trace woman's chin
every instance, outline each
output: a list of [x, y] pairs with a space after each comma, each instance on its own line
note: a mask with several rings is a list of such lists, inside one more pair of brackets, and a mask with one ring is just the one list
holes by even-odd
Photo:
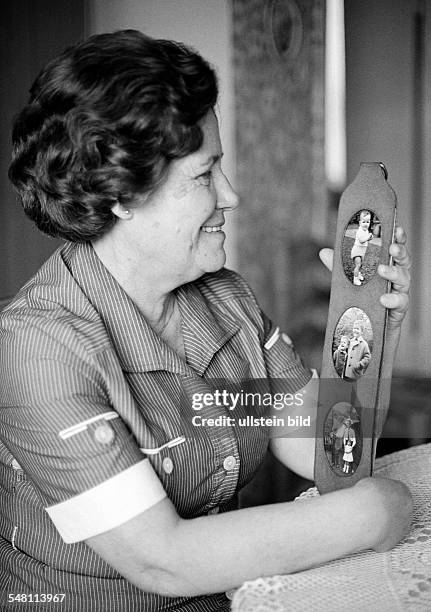
[[201, 263], [200, 267], [202, 271], [202, 274], [218, 272], [225, 264], [226, 260], [226, 254], [222, 248], [220, 251], [204, 258], [200, 263]]

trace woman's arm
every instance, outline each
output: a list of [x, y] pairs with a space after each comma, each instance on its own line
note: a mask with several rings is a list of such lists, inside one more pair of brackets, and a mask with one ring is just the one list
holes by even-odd
[[[245, 581], [261, 576], [295, 572], [364, 549], [386, 550], [392, 547], [405, 535], [410, 523], [412, 506], [409, 492], [402, 483], [385, 479], [365, 479], [353, 487], [310, 500], [249, 508], [217, 515], [185, 520], [178, 517], [170, 501], [165, 499], [130, 521], [110, 531], [87, 540], [88, 545], [129, 581], [144, 590], [172, 596], [189, 596], [222, 591], [239, 586]], [[338, 533], [346, 533], [349, 537], [333, 537]]]
[[277, 427], [273, 430], [274, 437], [271, 437], [269, 447], [271, 451], [278, 460], [295, 473], [309, 480], [314, 480], [314, 464], [315, 444], [319, 381], [318, 377], [313, 376], [305, 387], [301, 390], [299, 395], [302, 399], [302, 404], [293, 408], [287, 407], [281, 411], [277, 411], [277, 416], [283, 418], [286, 424], [289, 415], [295, 419], [296, 416], [310, 417], [310, 425], [300, 425], [295, 427], [285, 426], [285, 428]]

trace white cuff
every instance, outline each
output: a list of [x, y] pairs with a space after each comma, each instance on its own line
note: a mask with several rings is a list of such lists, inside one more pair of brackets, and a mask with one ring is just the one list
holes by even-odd
[[104, 482], [72, 498], [45, 509], [46, 510], [61, 536], [66, 543], [73, 543], [84, 540], [114, 528], [128, 521], [157, 503], [166, 497], [166, 493], [148, 459], [144, 459]]

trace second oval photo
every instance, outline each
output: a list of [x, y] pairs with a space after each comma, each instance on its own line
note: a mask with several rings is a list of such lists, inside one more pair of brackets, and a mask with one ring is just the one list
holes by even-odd
[[373, 344], [373, 332], [370, 320], [368, 316], [362, 309], [355, 307], [351, 307], [345, 311], [339, 320], [334, 332], [332, 350], [334, 367], [340, 378], [349, 381], [354, 381], [361, 377], [366, 371], [371, 360]]

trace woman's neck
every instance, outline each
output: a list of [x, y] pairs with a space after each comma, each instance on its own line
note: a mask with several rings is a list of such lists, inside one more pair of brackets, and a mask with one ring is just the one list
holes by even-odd
[[165, 278], [152, 266], [139, 265], [125, 252], [115, 244], [107, 244], [103, 239], [93, 243], [94, 250], [98, 257], [106, 268], [136, 305], [154, 331], [184, 358], [184, 352], [181, 329], [181, 316], [177, 302], [174, 283]]

